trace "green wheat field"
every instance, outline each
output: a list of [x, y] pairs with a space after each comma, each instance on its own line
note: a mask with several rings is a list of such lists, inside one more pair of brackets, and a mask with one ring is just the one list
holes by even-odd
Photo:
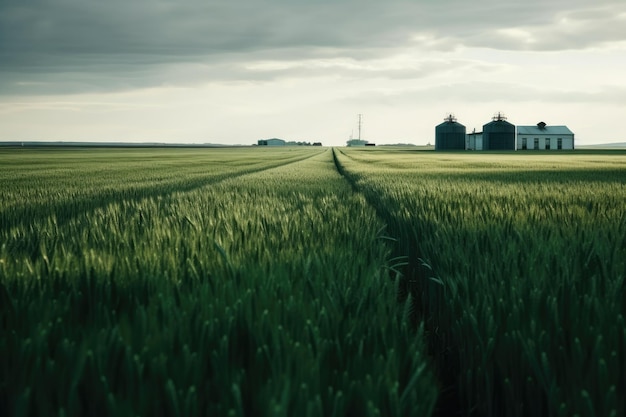
[[406, 148], [249, 148], [199, 149], [0, 149], [0, 416], [400, 416], [625, 416], [626, 402], [626, 151], [440, 153]]

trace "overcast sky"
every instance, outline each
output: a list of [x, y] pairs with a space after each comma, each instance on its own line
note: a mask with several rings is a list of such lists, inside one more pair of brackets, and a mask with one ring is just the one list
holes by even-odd
[[626, 0], [473, 0], [374, 1], [370, 0], [223, 0], [48, 0], [0, 0], [0, 140], [197, 142], [251, 144], [262, 138], [276, 137], [299, 141], [321, 141], [326, 145], [343, 145], [351, 136], [358, 137], [357, 114], [363, 114], [362, 138], [377, 143], [434, 143], [434, 128], [450, 112], [471, 131], [490, 121], [494, 113], [502, 111], [514, 125], [533, 125], [542, 120], [549, 125], [567, 125], [575, 134], [578, 145], [626, 141]]

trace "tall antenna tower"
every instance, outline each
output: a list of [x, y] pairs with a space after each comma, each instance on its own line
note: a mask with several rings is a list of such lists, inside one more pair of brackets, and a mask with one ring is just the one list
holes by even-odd
[[362, 114], [358, 114], [358, 140], [361, 140], [361, 136], [362, 120]]

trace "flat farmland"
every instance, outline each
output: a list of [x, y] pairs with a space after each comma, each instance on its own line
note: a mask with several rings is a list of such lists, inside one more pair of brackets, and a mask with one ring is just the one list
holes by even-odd
[[448, 403], [468, 414], [495, 416], [552, 415], [618, 416], [624, 413], [626, 331], [624, 325], [626, 298], [626, 157], [623, 152], [519, 153], [426, 153], [380, 150], [357, 150], [353, 148], [336, 151], [339, 168], [375, 209], [398, 241], [395, 256], [406, 256], [407, 262], [400, 299], [410, 303], [417, 319], [422, 320], [440, 378], [458, 391], [448, 393]]
[[204, 149], [0, 149], [0, 415], [76, 415], [377, 416], [439, 415], [516, 416], [621, 416], [625, 413], [626, 371], [626, 152], [577, 151], [566, 153], [441, 153], [400, 148], [252, 148]]

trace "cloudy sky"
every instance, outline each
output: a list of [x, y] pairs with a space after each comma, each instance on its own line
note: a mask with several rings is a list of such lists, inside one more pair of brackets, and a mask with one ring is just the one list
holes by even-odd
[[379, 144], [405, 142], [419, 144], [434, 142], [434, 128], [451, 111], [470, 131], [490, 121], [495, 112], [504, 112], [512, 124], [566, 124], [575, 132], [578, 144], [626, 141], [626, 1], [620, 0], [418, 0], [411, 1], [337, 0], [132, 0], [0, 0], [0, 140], [196, 142], [251, 144], [262, 138], [278, 137], [290, 140], [321, 141], [326, 145], [342, 145], [357, 134], [358, 113], [363, 115], [362, 138]]

